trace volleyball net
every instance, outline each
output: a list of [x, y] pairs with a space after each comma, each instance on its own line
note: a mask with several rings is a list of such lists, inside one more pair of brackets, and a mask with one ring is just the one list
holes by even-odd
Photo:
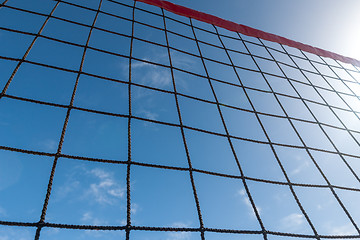
[[360, 82], [359, 61], [237, 24], [164, 1], [148, 0], [38, 0], [34, 1], [6, 0], [0, 6], [0, 181], [0, 239], [198, 239], [360, 239]]

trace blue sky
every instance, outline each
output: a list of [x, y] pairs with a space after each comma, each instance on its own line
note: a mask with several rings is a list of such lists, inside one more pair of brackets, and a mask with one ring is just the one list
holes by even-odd
[[[167, 48], [156, 44], [167, 45], [164, 31], [138, 23], [134, 24], [134, 34], [131, 67], [131, 156], [130, 186], [131, 192], [131, 222], [133, 226], [185, 228], [199, 228], [200, 223], [189, 170], [189, 158], [194, 169], [192, 175], [205, 228], [261, 231], [259, 216], [266, 231], [275, 232], [315, 235], [301, 208], [305, 211], [319, 235], [359, 235], [339, 202], [343, 203], [356, 225], [360, 226], [359, 201], [360, 111], [360, 68], [319, 57], [273, 43], [241, 36], [219, 28], [221, 42], [212, 26], [193, 20], [195, 36], [190, 26], [179, 23], [173, 19], [190, 24], [189, 19], [165, 12], [173, 71], [169, 68], [170, 62]], [[43, 31], [26, 58], [12, 78], [11, 74], [44, 21], [46, 17], [14, 9], [18, 8], [49, 14], [55, 5], [55, 1], [40, 0], [30, 3], [23, 0], [9, 0], [5, 7], [0, 8], [0, 87], [2, 91], [8, 79], [12, 79], [5, 96], [0, 99], [0, 221], [37, 223], [40, 217], [55, 155], [79, 68], [85, 44], [96, 12], [62, 2], [58, 5]], [[45, 219], [48, 223], [109, 226], [127, 226], [127, 182], [129, 91], [129, 65], [131, 22], [111, 15], [132, 19], [132, 8], [104, 0], [90, 39], [79, 80], [61, 151], [62, 156], [58, 160]], [[39, 239], [125, 239], [125, 231], [73, 230], [43, 227]], [[166, 240], [171, 239], [180, 240], [201, 239], [199, 232], [168, 232], [131, 230], [130, 239]], [[34, 238], [36, 228], [0, 225], [0, 240]], [[205, 231], [205, 239], [264, 239], [262, 234], [234, 234]], [[137, 20], [163, 29], [163, 18], [137, 9], [134, 16]], [[236, 13], [225, 18], [268, 31], [269, 22], [261, 27], [255, 22], [251, 23], [250, 10], [243, 20], [235, 18]], [[214, 3], [207, 5], [184, 2], [184, 5], [213, 14]], [[70, 1], [96, 10], [100, 1], [74, 0]], [[138, 2], [137, 7], [161, 14], [160, 9]], [[41, 155], [17, 152], [16, 148], [47, 154]], [[269, 234], [268, 239], [286, 239], [275, 234]], [[176, 99], [179, 105], [183, 129], [182, 133]], [[224, 17], [224, 10], [219, 8], [217, 16]], [[100, 163], [98, 159], [109, 160], [113, 163]], [[273, 56], [279, 61], [279, 65], [271, 61]], [[64, 18], [84, 25], [66, 22]], [[175, 99], [173, 82], [178, 93]], [[221, 44], [228, 49], [229, 58]], [[332, 192], [328, 184], [336, 186]], [[243, 182], [239, 165], [245, 177]], [[133, 1], [127, 0], [123, 2], [130, 5]], [[288, 181], [295, 184], [290, 189]], [[295, 40], [302, 40], [300, 33]], [[76, 159], [80, 157], [93, 161]]]

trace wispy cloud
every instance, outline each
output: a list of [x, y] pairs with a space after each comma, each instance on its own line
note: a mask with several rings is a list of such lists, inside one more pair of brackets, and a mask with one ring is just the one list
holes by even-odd
[[49, 152], [53, 152], [57, 150], [58, 142], [54, 140], [50, 139], [46, 139], [48, 140], [39, 141], [37, 145], [42, 148]]
[[92, 212], [85, 212], [82, 216], [81, 220], [82, 220], [84, 224], [97, 225], [105, 225], [106, 223], [106, 221], [102, 220], [101, 220], [98, 218], [94, 217]]
[[139, 111], [140, 114], [145, 116], [147, 118], [153, 120], [157, 120], [159, 116], [157, 113], [151, 112], [152, 111], [141, 109], [143, 110]]
[[101, 204], [113, 204], [117, 201], [115, 200], [124, 197], [125, 189], [120, 186], [120, 184], [115, 181], [113, 174], [102, 169], [96, 168], [87, 173], [91, 175], [96, 178], [95, 183], [91, 183], [88, 189], [85, 193], [88, 196], [92, 197], [97, 202]]
[[332, 235], [356, 235], [358, 234], [356, 230], [353, 226], [353, 225], [349, 223], [349, 224], [344, 225], [340, 226], [335, 226], [329, 227], [329, 234]]
[[[140, 84], [148, 85], [159, 88], [164, 88], [171, 87], [172, 83], [172, 78], [170, 69], [146, 62], [136, 61], [132, 61], [131, 66], [132, 70], [133, 80], [142, 83]], [[187, 56], [174, 51], [175, 52], [171, 52], [171, 56], [173, 65], [179, 68], [187, 69], [192, 68], [194, 64], [194, 60]], [[151, 55], [151, 59], [156, 62], [168, 62], [168, 54], [160, 54], [152, 51]], [[129, 65], [125, 63], [122, 67], [123, 72], [128, 73], [129, 69]], [[142, 60], [151, 62], [151, 60], [146, 58]]]
[[181, 68], [187, 68], [193, 66], [195, 63], [195, 61], [190, 57], [175, 51], [174, 50], [171, 54], [173, 65], [174, 65]]
[[154, 120], [158, 120], [160, 115], [159, 113], [163, 112], [165, 110], [160, 105], [164, 103], [159, 102], [159, 96], [160, 98], [162, 93], [161, 93], [151, 90], [143, 88], [138, 87], [133, 89], [132, 94], [134, 100], [135, 98], [134, 105], [134, 112], [135, 114], [148, 119]]
[[295, 156], [296, 162], [296, 163], [300, 164], [297, 167], [290, 172], [290, 175], [296, 175], [301, 173], [305, 171], [310, 165], [310, 161], [302, 158], [303, 157], [298, 156]]
[[323, 199], [325, 200], [320, 203], [317, 203], [316, 205], [316, 209], [319, 211], [327, 211], [325, 210], [330, 209], [334, 207], [334, 204], [337, 204], [335, 198], [333, 199]]
[[116, 204], [119, 199], [124, 198], [125, 190], [126, 190], [116, 179], [113, 172], [109, 171], [100, 168], [86, 169], [83, 165], [79, 165], [70, 170], [68, 174], [66, 175], [66, 179], [62, 185], [58, 189], [55, 193], [55, 200], [58, 201], [68, 200], [69, 201], [81, 201], [85, 199], [90, 204], [96, 203], [104, 205], [109, 204], [111, 205]]
[[[135, 81], [145, 85], [150, 85], [154, 87], [162, 88], [170, 86], [172, 82], [172, 78], [169, 69], [156, 65], [145, 62], [137, 61], [133, 61], [131, 64], [132, 71], [133, 75], [133, 81]], [[165, 57], [163, 56], [158, 54], [154, 54], [154, 58], [158, 58], [160, 59]], [[123, 70], [127, 72], [129, 67], [129, 65], [124, 65]], [[146, 57], [144, 60], [147, 61]]]
[[127, 221], [128, 220], [124, 219], [120, 221], [120, 224], [124, 226], [127, 225]]
[[[102, 217], [104, 218], [95, 217], [91, 211], [90, 211], [83, 213], [83, 214], [81, 218], [82, 223], [86, 225], [95, 225], [99, 226], [104, 225], [109, 225], [109, 223], [106, 219], [106, 216]], [[82, 238], [85, 239], [91, 238], [91, 239], [95, 238], [99, 239], [103, 239], [108, 237], [111, 239], [116, 239], [111, 237], [109, 237], [113, 234], [115, 235], [113, 236], [119, 237], [118, 232], [114, 231], [105, 233], [100, 231], [86, 230], [85, 230], [83, 235]], [[122, 225], [126, 225], [126, 221], [125, 220], [125, 224]], [[122, 223], [120, 222], [119, 222], [120, 224]]]
[[139, 210], [140, 208], [138, 204], [136, 203], [132, 203], [131, 206], [131, 214], [136, 214]]
[[293, 213], [281, 219], [281, 221], [280, 221], [283, 228], [288, 230], [289, 231], [293, 231], [297, 230], [302, 227], [305, 222], [305, 217], [301, 214], [295, 213]]
[[[132, 69], [136, 69], [141, 68], [148, 66], [150, 66], [148, 67], [152, 66], [150, 63], [137, 61], [138, 62], [132, 62], [131, 67], [132, 65]], [[146, 60], [148, 59], [143, 59]]]
[[77, 180], [70, 178], [63, 184], [63, 185], [59, 187], [58, 191], [55, 192], [54, 200], [56, 201], [60, 201], [68, 197], [68, 195], [73, 193], [79, 191], [80, 186], [80, 182]]
[[[191, 233], [189, 232], [170, 232], [169, 231], [167, 240], [187, 240], [191, 238]], [[189, 225], [181, 222], [177, 222], [173, 224], [172, 223], [171, 227], [180, 228], [185, 228], [189, 227]]]
[[164, 69], [160, 67], [153, 65], [144, 65], [141, 70], [138, 70], [139, 72], [140, 73], [135, 75], [140, 76], [138, 80], [141, 84], [148, 85], [159, 88], [169, 87], [171, 85], [172, 81], [170, 73], [168, 69]]
[[[256, 216], [251, 203], [248, 197], [247, 197], [245, 189], [242, 189], [238, 191], [236, 195], [241, 197], [242, 202], [246, 205], [249, 211], [249, 213], [252, 217], [256, 217]], [[256, 209], [259, 214], [261, 212], [261, 208], [257, 206], [256, 205]]]

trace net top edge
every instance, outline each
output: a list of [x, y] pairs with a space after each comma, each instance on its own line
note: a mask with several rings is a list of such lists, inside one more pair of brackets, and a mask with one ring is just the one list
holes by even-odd
[[176, 4], [163, 0], [136, 0], [141, 2], [162, 8], [175, 14], [191, 18], [220, 27], [226, 29], [230, 31], [236, 32], [252, 37], [254, 37], [273, 42], [296, 48], [302, 50], [306, 52], [340, 61], [344, 63], [352, 64], [360, 67], [360, 61], [354, 58], [348, 57], [329, 51], [306, 44], [299, 42], [274, 34], [266, 32], [241, 24], [236, 23], [228, 20], [223, 19], [213, 15], [202, 12], [189, 8]]

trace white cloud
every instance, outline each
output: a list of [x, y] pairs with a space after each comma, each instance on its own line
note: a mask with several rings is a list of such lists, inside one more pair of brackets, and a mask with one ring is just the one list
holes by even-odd
[[58, 142], [55, 142], [57, 141], [51, 139], [47, 139], [47, 140], [40, 141], [38, 144], [38, 145], [46, 150], [46, 151], [51, 152], [56, 151], [58, 146]]
[[92, 212], [85, 212], [82, 216], [81, 220], [82, 220], [84, 224], [97, 225], [106, 225], [106, 222], [95, 217], [94, 218]]
[[109, 204], [111, 205], [116, 204], [117, 200], [123, 198], [125, 194], [125, 189], [115, 178], [114, 173], [98, 168], [91, 169], [87, 169], [82, 165], [80, 165], [75, 167], [67, 174], [67, 178], [63, 185], [59, 187], [55, 193], [55, 197], [54, 197], [56, 201], [61, 201], [65, 199], [69, 201], [81, 201], [85, 199], [88, 203], [92, 204], [95, 202], [101, 204]]
[[325, 207], [321, 204], [317, 204], [316, 206], [317, 210], [321, 210]]
[[147, 118], [153, 120], [157, 120], [159, 116], [158, 114], [147, 110], [142, 110], [138, 112], [143, 115]]
[[186, 57], [186, 56], [175, 51], [174, 50], [171, 54], [171, 58], [172, 58], [173, 65], [177, 65], [176, 66], [181, 68], [182, 67], [188, 67], [194, 65], [195, 63], [190, 57]]
[[[236, 195], [241, 197], [242, 202], [246, 205], [249, 211], [249, 213], [252, 217], [256, 217], [256, 215], [254, 211], [251, 203], [248, 197], [247, 196], [246, 191], [243, 189], [242, 189], [238, 191]], [[259, 214], [260, 214], [261, 210], [262, 209], [258, 206], [256, 206], [256, 209]]]
[[[167, 240], [187, 240], [191, 238], [191, 233], [189, 232], [170, 232], [169, 231]], [[180, 228], [185, 228], [189, 227], [189, 225], [184, 223], [178, 222], [173, 224], [172, 223], [171, 227]]]
[[[152, 66], [152, 65], [146, 62], [142, 62], [138, 61], [136, 62], [132, 62], [131, 65], [132, 69], [136, 69], [148, 66]], [[146, 60], [145, 58], [144, 60]]]
[[160, 70], [159, 72], [159, 69], [152, 69], [154, 70], [149, 72], [144, 76], [145, 80], [146, 80], [150, 81], [152, 85], [159, 87], [165, 87], [170, 86], [172, 82], [172, 78], [169, 72], [170, 71]]
[[[108, 225], [108, 223], [106, 220], [97, 218], [98, 217], [94, 217], [92, 212], [90, 211], [83, 213], [81, 220], [84, 223], [82, 224], [91, 225], [98, 225], [96, 226], [104, 225]], [[91, 240], [93, 238], [104, 238], [104, 236], [101, 232], [97, 231], [89, 230], [85, 230], [85, 234], [84, 239], [85, 239], [89, 238], [86, 236], [91, 236]]]
[[154, 65], [151, 65], [144, 67], [140, 70], [137, 71], [141, 71], [141, 79], [137, 79], [140, 83], [151, 86], [160, 88], [169, 87], [172, 83], [172, 78], [168, 69], [165, 69]]
[[[131, 63], [131, 67], [133, 72], [133, 76], [134, 80], [141, 83], [142, 84], [150, 85], [152, 86], [161, 88], [170, 86], [172, 82], [172, 78], [169, 69], [152, 64], [145, 62], [136, 61]], [[155, 55], [154, 59], [160, 59], [165, 57], [163, 56], [162, 56], [154, 54]], [[124, 66], [124, 71], [128, 71], [128, 66], [127, 64], [125, 68]], [[146, 60], [148, 59], [144, 59], [142, 60]]]
[[132, 92], [132, 97], [135, 99], [141, 99], [147, 97], [150, 99], [145, 101], [151, 101], [151, 99], [151, 98], [148, 97], [151, 97], [151, 93], [152, 92], [145, 90], [147, 89], [141, 88], [135, 88]]
[[301, 173], [305, 171], [310, 165], [310, 161], [308, 160], [306, 160], [299, 156], [296, 156], [295, 159], [296, 159], [296, 163], [298, 163], [298, 166], [290, 172], [290, 175], [296, 175]]
[[127, 221], [128, 220], [124, 219], [120, 221], [120, 224], [124, 226], [127, 225]]
[[64, 199], [70, 194], [75, 192], [78, 191], [80, 186], [80, 182], [74, 179], [70, 178], [65, 182], [65, 184], [59, 187], [58, 191], [55, 192], [54, 200], [56, 201], [60, 201]]
[[333, 226], [330, 228], [329, 226], [329, 234], [332, 235], [356, 235], [358, 234], [356, 230], [353, 225], [349, 223], [350, 224], [348, 224], [341, 226]]
[[[134, 80], [135, 80], [143, 84], [150, 85], [154, 87], [162, 88], [167, 87], [171, 87], [172, 83], [172, 78], [170, 69], [159, 66], [145, 62], [137, 61], [132, 61], [131, 66]], [[188, 68], [193, 66], [195, 62], [191, 58], [174, 51], [171, 55], [173, 65], [179, 68]], [[161, 62], [168, 61], [168, 54], [160, 54], [155, 52], [151, 52], [151, 58], [156, 62]], [[122, 66], [123, 72], [127, 74], [129, 70], [129, 66], [130, 65], [126, 64]], [[152, 61], [146, 58], [143, 58], [144, 61]]]
[[117, 199], [124, 197], [125, 189], [120, 186], [120, 184], [115, 181], [113, 174], [102, 169], [97, 168], [88, 172], [91, 176], [96, 178], [96, 182], [90, 184], [88, 189], [86, 190], [85, 195], [89, 195], [97, 202], [101, 204], [114, 204]]
[[138, 204], [136, 203], [132, 203], [131, 206], [131, 214], [136, 214], [139, 210], [140, 209]]
[[298, 229], [303, 226], [304, 222], [305, 224], [305, 219], [303, 215], [301, 214], [295, 213], [293, 213], [281, 219], [281, 221], [280, 221], [283, 228], [287, 229], [289, 231], [293, 231]]
[[246, 192], [245, 189], [242, 189], [238, 191], [238, 194], [241, 196], [246, 196]]
[[335, 201], [335, 197], [334, 199], [324, 199], [321, 203], [317, 203], [316, 205], [316, 209], [319, 211], [327, 211], [327, 209], [330, 209], [334, 207], [334, 204], [337, 204], [336, 199]]

